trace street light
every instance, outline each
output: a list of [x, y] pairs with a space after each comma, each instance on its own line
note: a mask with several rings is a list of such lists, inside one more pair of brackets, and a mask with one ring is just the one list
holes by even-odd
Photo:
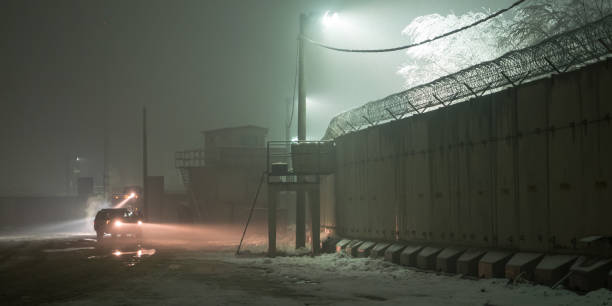
[[[298, 137], [298, 141], [306, 141], [306, 95], [304, 83], [304, 45], [305, 41], [304, 32], [310, 20], [310, 16], [303, 13], [300, 16], [298, 43], [298, 110], [297, 121]], [[296, 203], [296, 249], [298, 248], [305, 247], [305, 195], [304, 191], [298, 189]], [[327, 27], [334, 25], [338, 21], [339, 17], [337, 13], [330, 13], [328, 10], [323, 16], [323, 25]], [[298, 175], [298, 182], [302, 182], [302, 180]]]
[[339, 16], [337, 12], [326, 11], [321, 21], [324, 27], [327, 28], [333, 27], [339, 23]]
[[[310, 21], [312, 14], [306, 14], [302, 13], [300, 16], [300, 23], [298, 39], [298, 52], [299, 56], [298, 63], [298, 121], [298, 140], [302, 141], [306, 139], [306, 95], [304, 81], [304, 32]], [[326, 11], [321, 18], [322, 25], [326, 28], [330, 28], [338, 25], [340, 21], [340, 15], [336, 12]]]

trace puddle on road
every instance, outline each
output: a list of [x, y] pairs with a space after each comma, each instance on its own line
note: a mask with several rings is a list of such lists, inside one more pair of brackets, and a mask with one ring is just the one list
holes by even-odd
[[132, 255], [134, 257], [138, 257], [154, 255], [157, 251], [154, 249], [140, 249], [136, 251], [125, 251], [115, 250], [112, 254], [116, 256]]
[[155, 255], [156, 251], [155, 249], [139, 249], [135, 251], [126, 251], [116, 250], [111, 254], [115, 257], [121, 258], [121, 259], [128, 267], [132, 267], [141, 262], [144, 257]]
[[153, 255], [157, 253], [156, 249], [140, 249], [127, 251], [118, 249], [112, 250], [106, 250], [104, 251], [103, 255], [92, 255], [87, 257], [87, 259], [94, 260], [106, 258], [113, 258], [117, 259], [129, 267], [132, 267], [141, 262], [145, 258]]
[[96, 248], [94, 247], [74, 247], [70, 248], [54, 249], [45, 249], [41, 251], [47, 253], [65, 252], [69, 252], [83, 250], [91, 250]]

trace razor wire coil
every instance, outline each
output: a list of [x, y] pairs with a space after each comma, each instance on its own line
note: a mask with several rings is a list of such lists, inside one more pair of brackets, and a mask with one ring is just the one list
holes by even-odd
[[509, 52], [496, 59], [478, 64], [440, 78], [428, 83], [417, 86], [365, 104], [342, 113], [331, 119], [323, 140], [328, 140], [370, 126], [402, 118], [469, 99], [489, 92], [493, 92], [531, 80], [544, 77], [552, 73], [561, 73], [573, 70], [582, 65], [598, 60], [612, 52], [612, 14], [579, 28], [549, 38], [535, 45], [522, 49]]

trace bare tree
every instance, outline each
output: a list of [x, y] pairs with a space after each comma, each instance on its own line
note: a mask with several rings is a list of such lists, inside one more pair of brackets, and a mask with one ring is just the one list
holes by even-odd
[[507, 28], [497, 28], [495, 32], [499, 32], [498, 45], [502, 48], [507, 48], [516, 49], [526, 47], [541, 41], [547, 38], [584, 25], [602, 18], [612, 13], [612, 0], [533, 0], [528, 2], [525, 6], [519, 8], [515, 13], [510, 16], [503, 16], [511, 20]]
[[[504, 47], [500, 47], [496, 41], [499, 34], [497, 29], [503, 28], [509, 20], [502, 18], [497, 18], [460, 32], [424, 45], [408, 49], [406, 53], [409, 59], [398, 72], [405, 77], [405, 87], [409, 88], [432, 81], [438, 78], [479, 63], [498, 57], [508, 50]], [[461, 15], [450, 14], [445, 16], [434, 14], [416, 17], [401, 33], [408, 37], [411, 42], [420, 42], [442, 34], [454, 29], [468, 25], [486, 17], [490, 13], [487, 9], [479, 12], [471, 12]]]
[[[398, 72], [405, 77], [405, 87], [409, 88], [432, 81], [443, 76], [482, 62], [496, 58], [507, 52], [532, 45], [550, 37], [600, 19], [612, 13], [612, 0], [531, 0], [514, 10], [451, 36], [407, 50], [408, 60]], [[472, 23], [485, 17], [491, 13], [487, 8], [477, 12], [471, 12], [461, 15], [450, 14], [445, 16], [434, 14], [417, 17], [401, 32], [412, 42], [419, 42]]]

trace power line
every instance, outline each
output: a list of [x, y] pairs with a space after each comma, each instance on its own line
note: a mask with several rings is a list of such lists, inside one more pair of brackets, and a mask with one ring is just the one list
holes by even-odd
[[509, 10], [517, 6], [526, 1], [527, 0], [518, 0], [510, 6], [504, 9], [502, 9], [490, 15], [483, 19], [477, 21], [473, 23], [446, 33], [440, 35], [430, 39], [425, 40], [420, 42], [402, 46], [390, 48], [380, 49], [352, 49], [340, 48], [327, 45], [317, 41], [311, 39], [305, 36], [301, 38], [311, 43], [320, 47], [335, 51], [343, 52], [364, 53], [375, 53], [390, 52], [402, 50], [418, 46], [429, 43], [465, 30], [472, 27], [496, 17]]

